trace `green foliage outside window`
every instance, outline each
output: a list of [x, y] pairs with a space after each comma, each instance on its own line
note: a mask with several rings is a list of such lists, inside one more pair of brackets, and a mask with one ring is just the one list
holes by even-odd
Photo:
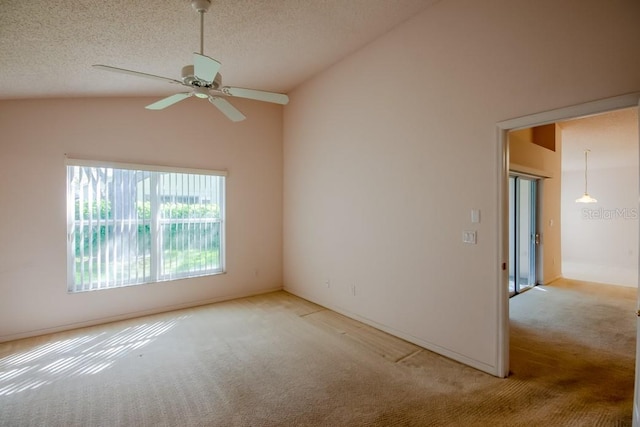
[[[84, 201], [81, 208], [79, 200], [75, 202], [75, 220], [85, 220], [83, 233], [76, 232], [75, 245], [75, 252], [77, 257], [88, 254], [93, 248], [94, 252], [100, 244], [105, 244], [111, 234], [112, 237], [118, 228], [114, 224], [100, 223], [102, 221], [114, 219], [109, 200], [93, 201]], [[203, 218], [220, 219], [220, 208], [215, 204], [162, 203], [160, 207], [160, 218], [165, 219], [194, 219]], [[172, 223], [165, 226], [165, 245], [167, 249], [172, 242], [181, 242], [187, 239], [196, 240], [206, 234], [214, 232], [217, 238], [213, 239], [215, 250], [219, 247], [216, 228], [209, 227], [190, 227], [182, 223]], [[151, 202], [137, 202], [136, 207], [136, 220], [145, 222], [136, 225], [139, 247], [149, 247], [151, 238]]]
[[[220, 212], [219, 207], [215, 204], [199, 204], [177, 203], [163, 203], [160, 207], [161, 218], [169, 219], [192, 218], [220, 218]], [[91, 220], [95, 221], [108, 219], [112, 219], [113, 215], [110, 202], [108, 200], [92, 201], [94, 202], [85, 201], [80, 207], [80, 200], [75, 200], [75, 220]], [[137, 219], [151, 220], [151, 202], [146, 202], [137, 202], [136, 208]]]

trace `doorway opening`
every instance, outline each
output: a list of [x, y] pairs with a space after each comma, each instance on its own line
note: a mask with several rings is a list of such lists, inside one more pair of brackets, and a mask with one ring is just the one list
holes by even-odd
[[[509, 373], [509, 352], [510, 348], [509, 339], [509, 260], [511, 259], [509, 251], [509, 159], [508, 132], [539, 126], [543, 126], [563, 121], [612, 111], [630, 107], [640, 107], [640, 92], [591, 102], [575, 106], [558, 109], [504, 121], [497, 124], [498, 144], [501, 168], [498, 178], [498, 227], [499, 231], [498, 252], [501, 259], [499, 266], [497, 295], [498, 301], [498, 354], [496, 372], [499, 376], [506, 377]], [[553, 223], [545, 219], [544, 226], [553, 226]], [[555, 260], [544, 261], [553, 264]]]

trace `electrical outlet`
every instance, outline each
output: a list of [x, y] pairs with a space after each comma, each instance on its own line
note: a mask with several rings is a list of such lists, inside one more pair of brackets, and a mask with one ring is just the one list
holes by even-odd
[[330, 279], [326, 279], [324, 283], [326, 287], [326, 288], [330, 288], [331, 282], [330, 284]]
[[350, 291], [352, 296], [356, 296], [356, 285], [354, 284], [353, 283], [350, 287]]

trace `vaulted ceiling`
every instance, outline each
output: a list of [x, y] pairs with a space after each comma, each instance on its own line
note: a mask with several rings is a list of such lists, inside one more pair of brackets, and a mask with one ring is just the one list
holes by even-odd
[[[182, 66], [192, 63], [192, 53], [200, 49], [200, 19], [188, 0], [145, 1], [141, 0], [1, 0], [0, 5], [0, 99], [90, 96], [127, 96], [171, 94], [176, 88], [163, 82], [93, 69], [91, 64], [104, 64], [179, 79]], [[213, 57], [222, 63], [223, 84], [275, 91], [286, 92], [440, 0], [212, 0], [211, 7], [204, 17], [204, 54]]]
[[584, 150], [589, 149], [588, 165], [589, 169], [613, 169], [625, 167], [638, 167], [638, 108], [634, 107], [567, 121], [560, 123], [562, 134], [562, 171], [584, 171]]

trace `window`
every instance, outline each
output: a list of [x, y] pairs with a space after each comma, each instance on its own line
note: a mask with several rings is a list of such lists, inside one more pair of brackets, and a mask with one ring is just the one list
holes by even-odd
[[119, 164], [107, 164], [69, 159], [67, 163], [68, 273], [68, 290], [72, 292], [111, 288], [220, 273], [224, 272], [224, 208], [225, 172], [161, 168], [150, 166]]

